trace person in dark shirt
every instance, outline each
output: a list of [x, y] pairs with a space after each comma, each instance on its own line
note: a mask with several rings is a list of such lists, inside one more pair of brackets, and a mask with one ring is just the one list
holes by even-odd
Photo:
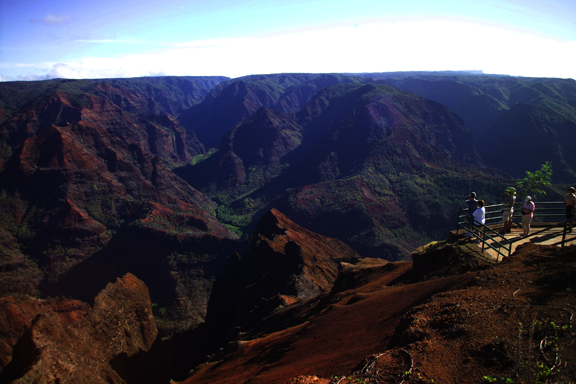
[[465, 202], [468, 208], [468, 213], [471, 217], [477, 208], [478, 199], [477, 201], [476, 199], [476, 193], [472, 191]]
[[568, 222], [568, 232], [571, 232], [573, 227], [573, 220], [575, 212], [576, 202], [576, 191], [574, 187], [570, 187], [567, 192], [564, 203], [565, 203], [565, 208], [566, 220], [572, 220]]
[[503, 227], [502, 234], [510, 233], [512, 225], [512, 218], [514, 211], [514, 207], [516, 196], [516, 191], [514, 187], [508, 187], [505, 192], [502, 196], [503, 204], [503, 215], [502, 217], [504, 225]]

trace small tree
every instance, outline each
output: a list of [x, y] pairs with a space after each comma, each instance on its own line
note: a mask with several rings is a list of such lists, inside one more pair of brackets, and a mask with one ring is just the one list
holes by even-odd
[[519, 194], [522, 198], [526, 196], [530, 193], [547, 195], [543, 188], [551, 185], [551, 180], [552, 170], [551, 163], [548, 161], [542, 165], [540, 170], [533, 172], [526, 171], [526, 176], [523, 180], [517, 181], [516, 188]]

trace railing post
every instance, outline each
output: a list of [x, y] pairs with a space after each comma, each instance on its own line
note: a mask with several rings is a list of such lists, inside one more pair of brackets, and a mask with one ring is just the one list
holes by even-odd
[[564, 224], [562, 237], [561, 244], [561, 248], [563, 248], [564, 247], [567, 230], [568, 222], [567, 220]]
[[482, 228], [482, 252], [484, 252], [485, 244], [486, 234], [486, 230], [484, 226], [480, 227]]
[[460, 222], [460, 218], [461, 210], [459, 210], [457, 214], [457, 230], [456, 234], [458, 235], [459, 234]]

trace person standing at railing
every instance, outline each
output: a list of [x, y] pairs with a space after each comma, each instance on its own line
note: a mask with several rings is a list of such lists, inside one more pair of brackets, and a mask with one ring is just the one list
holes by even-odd
[[477, 204], [477, 208], [474, 212], [473, 216], [474, 218], [474, 222], [477, 226], [479, 223], [483, 225], [485, 224], [485, 210], [484, 206], [485, 204], [484, 200], [479, 200]]
[[[484, 200], [478, 200], [477, 207], [473, 214], [474, 222], [474, 226], [478, 227], [485, 224], [485, 210], [484, 206], [485, 204]], [[477, 236], [480, 237], [480, 233], [478, 233]], [[477, 243], [480, 240], [476, 240]]]
[[502, 210], [503, 215], [502, 217], [504, 225], [501, 234], [511, 233], [512, 222], [512, 218], [514, 211], [514, 207], [516, 196], [516, 191], [514, 187], [508, 187], [505, 192], [502, 196], [503, 204], [503, 212]]
[[530, 225], [533, 215], [535, 209], [535, 205], [531, 198], [531, 196], [527, 196], [523, 205], [521, 208], [522, 220], [523, 236], [528, 235], [530, 230]]
[[467, 238], [472, 236], [471, 230], [472, 231], [474, 224], [474, 213], [478, 207], [478, 200], [476, 200], [476, 193], [472, 191], [465, 202], [466, 205], [468, 209], [467, 215], [469, 216], [468, 218], [469, 230], [466, 234]]
[[568, 232], [572, 232], [573, 224], [573, 220], [575, 212], [576, 202], [576, 191], [574, 187], [570, 187], [567, 192], [564, 203], [565, 204], [565, 208], [566, 220], [570, 220], [568, 223]]

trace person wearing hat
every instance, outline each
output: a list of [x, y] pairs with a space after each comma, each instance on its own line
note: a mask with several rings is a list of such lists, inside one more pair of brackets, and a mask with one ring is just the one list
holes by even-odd
[[535, 206], [534, 202], [532, 200], [531, 196], [527, 196], [523, 205], [521, 209], [522, 219], [523, 236], [528, 235], [530, 230], [530, 224], [534, 214]]
[[503, 202], [503, 215], [502, 217], [504, 225], [501, 234], [511, 233], [512, 222], [512, 218], [514, 211], [514, 207], [516, 196], [516, 191], [514, 187], [508, 187], [505, 192], [502, 196]]
[[565, 208], [566, 220], [570, 220], [568, 223], [568, 232], [571, 232], [573, 227], [573, 219], [575, 211], [576, 201], [576, 191], [574, 187], [570, 187], [567, 192], [564, 203], [565, 204]]
[[468, 198], [465, 202], [466, 205], [468, 209], [467, 215], [468, 215], [469, 232], [465, 235], [470, 238], [472, 235], [471, 230], [473, 227], [474, 222], [474, 218], [473, 215], [476, 210], [478, 207], [478, 200], [476, 200], [476, 194], [475, 192], [471, 192], [468, 197]]

